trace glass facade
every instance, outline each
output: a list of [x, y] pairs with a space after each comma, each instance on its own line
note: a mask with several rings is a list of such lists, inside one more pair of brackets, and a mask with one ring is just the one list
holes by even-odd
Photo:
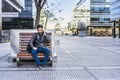
[[97, 22], [101, 22], [106, 23], [108, 22], [109, 24], [110, 18], [91, 18], [91, 21]]
[[110, 0], [91, 0], [90, 7], [90, 12], [91, 10], [90, 15], [90, 19], [91, 17], [90, 21], [91, 20], [90, 22], [92, 27], [111, 27], [112, 26], [110, 22]]
[[[22, 10], [22, 12], [20, 12], [14, 8], [14, 7], [4, 0], [2, 0], [2, 12], [6, 13], [10, 13], [10, 14], [9, 18], [8, 15], [7, 15], [3, 17], [2, 18], [2, 26], [3, 30], [16, 29], [32, 29], [33, 27], [33, 22], [34, 24], [33, 20], [34, 22], [32, 15], [32, 6], [33, 8], [32, 4], [32, 0], [17, 0], [17, 2], [15, 3], [13, 1], [13, 4], [19, 4], [22, 6], [24, 5], [24, 6]], [[15, 12], [16, 13], [18, 14], [18, 17], [13, 17]], [[18, 2], [20, 3], [17, 3]]]
[[25, 0], [25, 9], [22, 11], [28, 12], [32, 12], [32, 0]]
[[111, 10], [110, 8], [111, 12], [111, 21], [120, 20], [120, 0], [111, 0]]
[[108, 12], [109, 14], [110, 8], [111, 7], [102, 6], [104, 7], [91, 7], [91, 11], [98, 12], [102, 12], [100, 13], [104, 12]]
[[[9, 13], [10, 14], [8, 18], [8, 15], [7, 15], [3, 17], [2, 18], [2, 29], [5, 30], [14, 29], [18, 29], [18, 24], [19, 26], [18, 19], [19, 21], [18, 17], [12, 17], [15, 15], [11, 13], [19, 13], [19, 11], [17, 10], [10, 4], [4, 0], [2, 0], [2, 13]], [[14, 2], [13, 4], [15, 4]], [[19, 16], [19, 15], [18, 14], [18, 16]]]
[[2, 0], [2, 12], [19, 12], [17, 10], [4, 0]]
[[35, 1], [31, 0], [23, 0], [25, 1], [25, 5], [24, 3], [25, 7], [19, 15], [20, 19], [19, 19], [21, 23], [20, 26], [21, 24], [22, 28], [32, 29], [33, 27], [34, 22], [33, 15], [33, 6], [34, 8], [33, 3]]
[[20, 14], [20, 17], [27, 17], [31, 18], [33, 14], [32, 15], [33, 11], [33, 3], [32, 5], [33, 1], [31, 0], [25, 0], [25, 7]]

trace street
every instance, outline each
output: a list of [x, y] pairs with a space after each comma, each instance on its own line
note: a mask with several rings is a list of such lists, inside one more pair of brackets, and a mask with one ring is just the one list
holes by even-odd
[[115, 39], [110, 37], [87, 37], [69, 36], [56, 36], [55, 38], [61, 42], [58, 45], [56, 42], [55, 47], [55, 51], [57, 54], [57, 63], [52, 66], [54, 67], [48, 67], [38, 70], [40, 69], [37, 69], [35, 64], [26, 63], [19, 67], [17, 67], [15, 62], [9, 62], [10, 50], [10, 43], [4, 43], [0, 44], [0, 80], [26, 80], [24, 79], [31, 80], [120, 80], [120, 50], [120, 39], [116, 38]]

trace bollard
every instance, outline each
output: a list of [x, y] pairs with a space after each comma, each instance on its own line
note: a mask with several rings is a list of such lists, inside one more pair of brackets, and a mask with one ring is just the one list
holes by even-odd
[[53, 63], [57, 63], [57, 56], [56, 51], [53, 55]]
[[60, 44], [60, 40], [56, 40], [56, 44]]

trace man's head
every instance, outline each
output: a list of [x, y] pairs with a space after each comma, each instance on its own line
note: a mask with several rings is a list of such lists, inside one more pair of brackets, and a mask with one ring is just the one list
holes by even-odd
[[37, 29], [38, 33], [42, 34], [44, 32], [43, 27], [40, 23], [38, 26], [37, 24]]

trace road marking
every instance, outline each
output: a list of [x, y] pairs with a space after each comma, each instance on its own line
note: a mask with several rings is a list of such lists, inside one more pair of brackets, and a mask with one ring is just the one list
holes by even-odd
[[64, 46], [60, 45], [60, 47], [64, 49], [69, 56], [70, 56], [75, 60], [80, 60], [76, 58], [78, 57], [73, 56], [70, 52], [70, 51], [67, 50]]
[[100, 80], [99, 79], [95, 74], [90, 71], [91, 70], [86, 67], [87, 66], [81, 65], [84, 69], [85, 70], [96, 80]]
[[120, 66], [114, 66], [104, 67], [100, 66], [102, 67], [86, 67], [89, 69], [94, 69], [99, 70], [97, 69], [104, 70], [116, 70], [120, 69]]
[[[81, 67], [51, 67], [53, 68], [49, 67], [51, 68], [47, 67], [40, 70], [41, 71], [60, 71], [69, 70], [67, 71], [72, 70], [85, 70]], [[0, 71], [38, 71], [40, 69], [36, 68], [11, 68], [5, 67], [7, 68], [0, 68]]]
[[6, 54], [6, 55], [0, 57], [0, 60], [8, 56], [10, 54]]
[[[56, 71], [63, 70], [88, 70], [86, 71], [91, 70], [120, 70], [120, 66], [116, 66], [104, 67], [105, 66], [101, 67], [89, 67], [85, 66], [82, 66], [78, 67], [51, 67], [53, 68], [49, 67], [43, 68], [42, 71], [45, 71], [43, 70], [48, 71], [46, 70], [51, 71], [58, 70]], [[15, 67], [14, 68], [6, 67], [0, 67], [0, 71], [35, 71], [39, 70], [39, 69], [35, 67], [31, 68], [21, 68], [23, 67], [19, 68]]]

